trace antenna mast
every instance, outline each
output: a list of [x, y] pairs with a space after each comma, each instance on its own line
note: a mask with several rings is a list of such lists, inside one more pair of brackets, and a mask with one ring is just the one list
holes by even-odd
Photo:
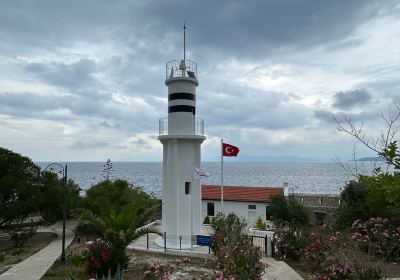
[[183, 27], [184, 31], [184, 59], [183, 59], [185, 62], [186, 58], [185, 60], [186, 50], [186, 30], [185, 21], [184, 23], [184, 29]]

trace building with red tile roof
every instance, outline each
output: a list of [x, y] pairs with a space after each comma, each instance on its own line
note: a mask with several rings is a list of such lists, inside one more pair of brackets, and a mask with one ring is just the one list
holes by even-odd
[[229, 213], [233, 212], [238, 216], [244, 218], [247, 222], [249, 226], [252, 226], [257, 218], [260, 217], [267, 221], [270, 219], [269, 206], [269, 202], [273, 196], [284, 195], [284, 187], [266, 187], [244, 186], [224, 186], [223, 191], [224, 191], [223, 204], [221, 204], [221, 185], [201, 185], [202, 197], [202, 215], [203, 219], [207, 216], [211, 217], [215, 216], [218, 212]]
[[[254, 202], [266, 202], [270, 200], [272, 196], [280, 195], [284, 196], [284, 189], [280, 187], [261, 187], [239, 186], [224, 186], [224, 201], [231, 201]], [[221, 185], [202, 185], [202, 200], [221, 200]]]

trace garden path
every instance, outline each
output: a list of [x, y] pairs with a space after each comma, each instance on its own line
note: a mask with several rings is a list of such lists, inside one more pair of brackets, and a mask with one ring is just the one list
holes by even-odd
[[[0, 280], [37, 280], [41, 278], [57, 259], [60, 256], [62, 244], [62, 225], [56, 224], [52, 226], [54, 227], [47, 229], [52, 232], [55, 231], [58, 237], [48, 245], [44, 248], [35, 254], [29, 257], [17, 264], [12, 267], [0, 275]], [[70, 222], [66, 224], [66, 232], [65, 247], [68, 247], [74, 238], [74, 234], [71, 230], [76, 226], [76, 222]], [[44, 232], [44, 229], [39, 230]]]

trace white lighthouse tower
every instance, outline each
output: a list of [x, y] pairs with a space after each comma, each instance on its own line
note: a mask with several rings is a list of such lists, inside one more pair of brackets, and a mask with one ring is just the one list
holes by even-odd
[[163, 178], [162, 201], [162, 226], [166, 236], [166, 246], [172, 248], [186, 248], [191, 246], [192, 235], [201, 234], [201, 191], [200, 180], [193, 180], [193, 173], [194, 167], [200, 167], [201, 159], [201, 144], [206, 138], [204, 134], [204, 123], [202, 119], [196, 118], [196, 88], [199, 83], [197, 77], [197, 64], [185, 58], [185, 26], [184, 28], [184, 55], [182, 60], [174, 60], [166, 63], [166, 77], [165, 84], [168, 88], [168, 117], [160, 119], [159, 128], [159, 139], [163, 146]]

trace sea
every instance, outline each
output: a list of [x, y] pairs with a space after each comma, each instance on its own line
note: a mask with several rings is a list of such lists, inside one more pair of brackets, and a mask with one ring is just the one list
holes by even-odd
[[[282, 187], [284, 182], [288, 182], [288, 187], [284, 193], [306, 193], [339, 194], [347, 182], [355, 179], [355, 173], [364, 174], [371, 174], [376, 163], [366, 162], [358, 162], [356, 167], [355, 162], [344, 162], [345, 168], [336, 162], [224, 162], [224, 185], [245, 186], [253, 186]], [[162, 162], [112, 162], [113, 171], [110, 172], [110, 179], [124, 179], [136, 186], [142, 187], [146, 192], [151, 193], [158, 197], [161, 197], [162, 191]], [[103, 173], [104, 167], [104, 162], [64, 162], [68, 167], [68, 178], [74, 180], [82, 189], [83, 194], [89, 188], [104, 179]], [[201, 168], [211, 175], [209, 177], [202, 179], [201, 184], [221, 184], [221, 166], [220, 162], [202, 162]], [[43, 169], [51, 162], [38, 162], [37, 164]]]

